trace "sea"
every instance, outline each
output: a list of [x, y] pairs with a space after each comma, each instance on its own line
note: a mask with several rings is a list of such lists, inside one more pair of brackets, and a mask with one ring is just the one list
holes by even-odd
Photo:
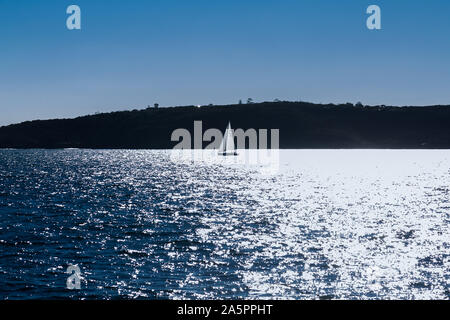
[[335, 299], [450, 299], [450, 150], [281, 150], [271, 160], [269, 171], [265, 164], [239, 162], [246, 156], [242, 149], [237, 157], [220, 157], [205, 150], [195, 151], [197, 157], [174, 157], [172, 150], [0, 150], [0, 299]]

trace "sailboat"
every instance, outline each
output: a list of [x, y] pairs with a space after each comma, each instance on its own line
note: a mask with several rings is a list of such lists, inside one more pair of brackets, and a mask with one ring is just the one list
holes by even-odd
[[223, 138], [219, 148], [219, 153], [217, 154], [224, 156], [237, 156], [238, 154], [235, 147], [234, 140], [233, 130], [231, 128], [231, 123], [229, 122], [227, 127]]

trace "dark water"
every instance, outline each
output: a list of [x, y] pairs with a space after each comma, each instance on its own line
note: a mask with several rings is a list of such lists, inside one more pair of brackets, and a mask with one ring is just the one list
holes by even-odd
[[[190, 298], [330, 298], [365, 299], [369, 298], [446, 299], [450, 298], [450, 151], [281, 151], [280, 172], [266, 176], [254, 169], [220, 163], [188, 163], [171, 161], [169, 151], [148, 151], [34, 150], [26, 151], [2, 150], [0, 157], [0, 299], [52, 298]], [[67, 290], [65, 269], [71, 264], [81, 267], [81, 290]]]

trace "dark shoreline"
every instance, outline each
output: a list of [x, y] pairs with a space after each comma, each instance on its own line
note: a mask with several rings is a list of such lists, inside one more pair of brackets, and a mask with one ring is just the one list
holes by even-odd
[[[193, 106], [138, 110], [107, 113], [85, 116], [72, 119], [38, 120], [0, 127], [0, 149], [64, 149], [69, 148], [92, 149], [172, 149], [178, 142], [171, 141], [171, 133], [178, 128], [185, 128], [193, 135], [194, 120], [203, 120], [203, 132], [210, 128], [217, 128], [223, 131], [230, 120], [234, 128], [253, 129], [280, 129], [280, 149], [450, 149], [450, 106], [405, 107], [320, 104], [300, 102], [266, 102], [251, 104], [220, 106], [205, 106], [200, 108]], [[210, 142], [204, 142], [204, 147]]]

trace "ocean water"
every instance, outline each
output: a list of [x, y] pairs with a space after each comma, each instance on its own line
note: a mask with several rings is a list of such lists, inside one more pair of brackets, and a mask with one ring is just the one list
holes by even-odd
[[[221, 159], [206, 161], [175, 161], [168, 151], [96, 150], [0, 150], [0, 299], [61, 298], [90, 299], [136, 298], [153, 299], [229, 299], [450, 299], [450, 150], [280, 150], [276, 173], [262, 172], [258, 167], [229, 163]], [[66, 285], [68, 265], [79, 265], [81, 279], [80, 290], [68, 290]]]

